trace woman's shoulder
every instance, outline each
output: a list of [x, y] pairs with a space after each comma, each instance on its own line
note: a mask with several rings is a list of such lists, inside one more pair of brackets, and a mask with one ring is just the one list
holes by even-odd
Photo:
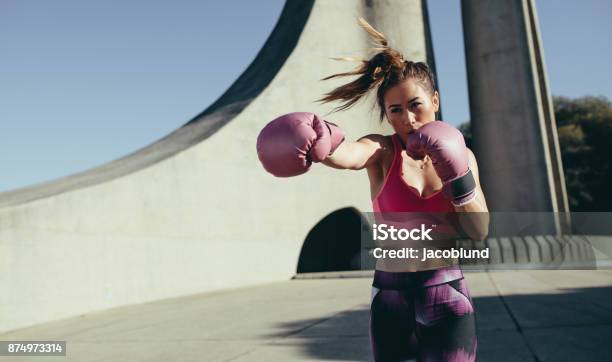
[[393, 160], [394, 154], [394, 147], [393, 136], [389, 135], [373, 134], [369, 134], [360, 138], [358, 142], [366, 144], [376, 149], [376, 163], [382, 166], [388, 163]]
[[377, 146], [384, 150], [389, 150], [393, 151], [393, 144], [392, 135], [370, 134], [360, 137], [358, 142], [360, 142]]

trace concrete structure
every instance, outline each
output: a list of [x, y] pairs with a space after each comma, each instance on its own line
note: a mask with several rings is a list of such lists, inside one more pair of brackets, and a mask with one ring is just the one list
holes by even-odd
[[[351, 171], [339, 172], [320, 166], [301, 178], [276, 179], [263, 171], [255, 154], [255, 141], [260, 128], [278, 115], [292, 111], [312, 111], [323, 115], [332, 108], [314, 102], [341, 81], [318, 82], [325, 76], [352, 68], [354, 64], [330, 61], [333, 56], [362, 56], [372, 45], [355, 20], [362, 15], [389, 36], [391, 44], [415, 60], [427, 60], [427, 22], [421, 1], [289, 0], [274, 30], [253, 63], [219, 99], [201, 114], [165, 138], [133, 154], [86, 172], [37, 186], [0, 194], [0, 332], [97, 310], [214, 290], [289, 279], [295, 273], [302, 244], [311, 229], [328, 214], [347, 206], [364, 212], [370, 209], [369, 186], [365, 172], [345, 177]], [[365, 103], [347, 112], [328, 116], [343, 127], [351, 140], [371, 132], [386, 132], [379, 127], [376, 113], [370, 111], [371, 103]]]
[[[305, 176], [277, 180], [262, 170], [255, 154], [255, 139], [262, 126], [278, 115], [293, 111], [312, 111], [324, 115], [332, 109], [314, 101], [344, 80], [318, 82], [322, 77], [347, 70], [355, 65], [328, 60], [338, 56], [363, 56], [372, 45], [355, 20], [361, 15], [389, 37], [391, 44], [412, 60], [424, 60], [434, 66], [426, 9], [420, 0], [361, 1], [357, 0], [288, 0], [273, 32], [251, 65], [215, 103], [175, 132], [133, 154], [95, 169], [44, 184], [0, 194], [0, 289], [0, 332], [105, 309], [217, 290], [290, 279], [300, 267], [303, 272], [322, 268], [312, 261], [318, 253], [331, 253], [321, 236], [360, 220], [359, 212], [371, 210], [366, 172], [344, 177], [352, 171], [335, 171], [317, 165]], [[532, 3], [480, 2], [463, 2], [475, 143], [487, 198], [494, 210], [531, 211], [563, 210], [567, 209], [555, 131]], [[540, 262], [574, 261], [609, 262], [608, 238], [593, 241], [525, 238], [494, 240], [500, 264]], [[390, 129], [380, 127], [370, 99], [351, 110], [326, 117], [341, 125], [351, 140], [368, 133], [391, 133]], [[277, 323], [295, 323], [293, 312], [318, 301], [326, 313], [351, 306], [352, 299], [337, 305], [315, 294], [292, 307]], [[0, 339], [31, 338], [69, 339], [82, 334], [72, 329], [66, 335], [54, 324], [49, 335], [36, 328], [4, 334]], [[219, 358], [235, 358], [226, 353], [243, 352], [246, 359], [266, 359], [267, 351], [251, 354], [251, 344], [230, 342], [217, 348]], [[247, 311], [238, 293], [217, 305], [195, 305], [195, 311]], [[194, 317], [170, 311], [167, 317], [181, 324], [161, 333], [206, 333], [188, 330]], [[117, 331], [103, 327], [116, 321], [97, 320], [85, 326], [73, 325], [77, 329], [91, 329], [94, 336], [117, 335]], [[149, 319], [132, 325], [118, 326], [129, 335], [148, 328]], [[126, 358], [132, 352], [118, 349], [91, 358]], [[212, 315], [211, 320], [202, 320], [207, 329], [227, 324], [227, 318]], [[359, 348], [353, 350], [366, 357], [368, 340], [359, 331]], [[79, 347], [73, 357], [80, 361], [92, 345], [91, 339]], [[159, 359], [173, 358], [176, 348], [171, 346], [172, 352], [152, 350]], [[351, 255], [341, 255], [346, 258], [331, 267], [343, 268], [354, 261]], [[338, 328], [350, 329], [355, 320], [348, 318]], [[181, 312], [185, 305], [161, 302]], [[259, 300], [267, 302], [268, 290], [263, 288]], [[280, 288], [307, 292], [286, 283]], [[551, 245], [550, 254], [541, 253], [542, 245]], [[133, 356], [147, 356], [136, 346]], [[220, 338], [232, 338], [232, 327]], [[286, 292], [277, 290], [270, 297], [280, 297]], [[194, 360], [202, 357], [194, 346]], [[352, 250], [349, 244], [333, 249]], [[161, 332], [157, 319], [152, 329]], [[590, 244], [598, 248], [591, 254]], [[203, 344], [209, 348], [217, 342]]]
[[[549, 91], [535, 8], [532, 0], [510, 1], [462, 0], [462, 7], [474, 151], [480, 163], [480, 175], [490, 211], [546, 211], [569, 212], [552, 103]], [[563, 215], [559, 230], [567, 231], [567, 215]], [[551, 232], [547, 228], [542, 232]]]

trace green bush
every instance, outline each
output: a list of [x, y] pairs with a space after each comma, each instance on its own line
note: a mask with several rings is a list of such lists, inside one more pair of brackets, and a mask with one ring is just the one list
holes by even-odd
[[585, 97], [574, 99], [562, 97], [554, 97], [554, 107], [564, 168], [570, 208], [573, 211], [612, 211], [612, 188], [612, 170], [611, 166], [612, 156], [612, 105], [609, 100], [603, 97]]

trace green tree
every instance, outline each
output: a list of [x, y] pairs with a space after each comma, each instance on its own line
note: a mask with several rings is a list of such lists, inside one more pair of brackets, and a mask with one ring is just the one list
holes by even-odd
[[572, 99], [561, 97], [554, 97], [554, 107], [564, 168], [570, 208], [573, 211], [612, 211], [612, 166], [612, 103], [604, 97], [586, 97]]

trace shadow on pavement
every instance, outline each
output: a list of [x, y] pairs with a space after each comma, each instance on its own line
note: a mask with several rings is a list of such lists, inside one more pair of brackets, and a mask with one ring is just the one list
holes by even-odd
[[[612, 361], [612, 287], [591, 287], [575, 289], [563, 289], [561, 293], [479, 297], [473, 299], [476, 309], [479, 344], [478, 361]], [[364, 361], [371, 360], [368, 332], [369, 309], [361, 308], [340, 313], [321, 319], [308, 319], [277, 325], [278, 333], [268, 336], [277, 340], [271, 345], [294, 345], [300, 347], [304, 355], [319, 360], [345, 360]]]

